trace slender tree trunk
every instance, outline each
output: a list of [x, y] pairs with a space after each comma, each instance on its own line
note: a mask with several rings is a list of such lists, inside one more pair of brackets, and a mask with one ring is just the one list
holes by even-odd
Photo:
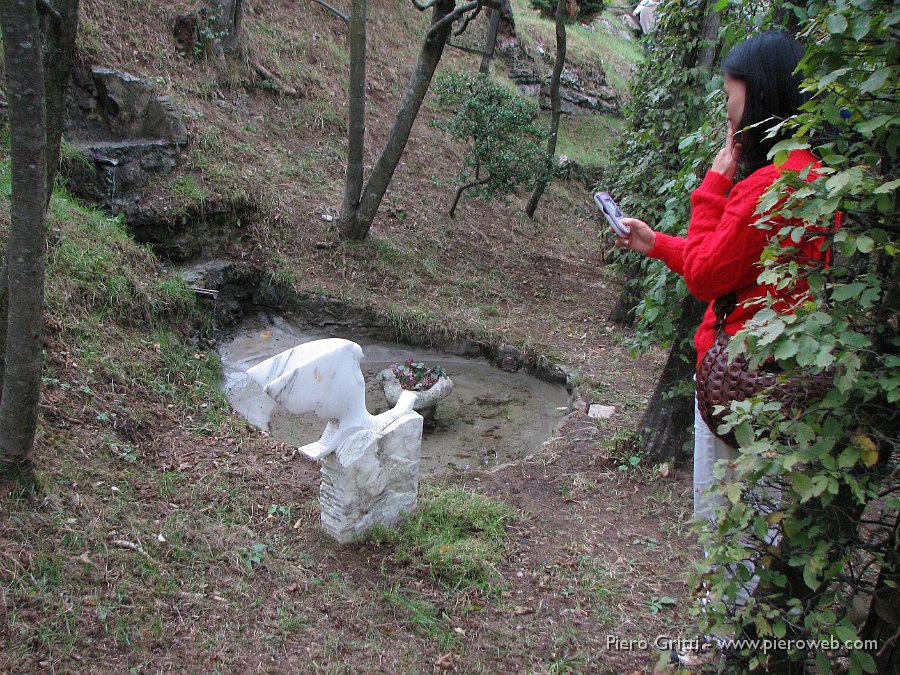
[[[554, 165], [561, 113], [560, 80], [566, 57], [566, 32], [565, 23], [567, 16], [567, 6], [565, 0], [558, 0], [555, 14], [556, 34], [556, 41], [557, 45], [555, 59], [549, 87], [549, 92], [551, 104], [551, 120], [547, 151], [548, 159]], [[546, 188], [549, 177], [546, 176], [540, 180], [532, 194], [526, 209], [526, 213], [529, 218], [533, 218], [539, 202]]]
[[480, 185], [488, 183], [490, 179], [486, 178], [484, 179], [477, 179], [460, 186], [457, 191], [453, 202], [448, 214], [450, 217], [454, 217], [457, 206], [463, 194], [468, 189]]
[[3, 384], [5, 380], [6, 346], [8, 319], [8, 252], [4, 251], [1, 265], [0, 266], [0, 404], [2, 404], [2, 398]]
[[8, 323], [0, 329], [7, 331], [5, 372], [0, 410], [0, 475], [29, 482], [34, 480], [31, 453], [36, 430], [41, 377], [44, 270], [46, 231], [47, 138], [39, 20], [35, 0], [4, 0], [0, 5], [0, 15], [7, 80], [12, 186], [10, 203], [11, 227], [8, 243]]
[[[387, 142], [363, 190], [358, 208], [341, 223], [341, 234], [346, 238], [362, 241], [366, 237], [404, 150], [422, 102], [428, 90], [434, 73], [442, 55], [452, 27], [452, 23], [447, 23], [434, 32], [430, 31], [423, 44], [415, 67], [401, 101], [397, 115]], [[440, 0], [433, 8], [432, 28], [455, 9], [455, 0]]]
[[344, 197], [341, 212], [340, 222], [344, 223], [351, 217], [358, 207], [363, 184], [364, 160], [366, 63], [367, 0], [352, 0], [349, 24], [350, 72], [348, 91], [349, 108], [348, 117], [348, 150]]
[[500, 8], [496, 9], [488, 9], [490, 21], [482, 59], [480, 66], [480, 73], [484, 75], [488, 75], [490, 70], [490, 66], [494, 56], [501, 15]]
[[694, 412], [694, 394], [682, 396], [667, 396], [668, 392], [676, 385], [689, 381], [695, 370], [696, 352], [689, 337], [702, 318], [704, 305], [689, 295], [682, 303], [682, 313], [676, 329], [676, 337], [663, 371], [657, 383], [640, 424], [644, 434], [644, 449], [648, 455], [661, 459], [674, 459], [690, 437]]
[[624, 272], [625, 282], [614, 306], [609, 315], [609, 321], [624, 326], [630, 327], [634, 325], [636, 307], [641, 300], [636, 285], [636, 280], [640, 272], [640, 265], [635, 261], [625, 267]]
[[75, 40], [77, 33], [79, 0], [55, 0], [55, 5], [59, 18], [51, 16], [44, 18], [44, 29], [43, 64], [47, 134], [47, 192], [46, 197], [48, 207], [59, 165], [61, 140], [65, 114], [65, 98], [70, 80], [74, 61]]

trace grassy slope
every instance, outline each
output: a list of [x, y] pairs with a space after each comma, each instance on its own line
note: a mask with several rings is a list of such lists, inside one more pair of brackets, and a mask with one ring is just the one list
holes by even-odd
[[[47, 364], [36, 453], [43, 484], [40, 495], [7, 495], [0, 533], [0, 670], [12, 672], [158, 670], [225, 671], [423, 672], [443, 660], [464, 672], [609, 671], [651, 662], [653, 655], [604, 653], [604, 635], [627, 623], [648, 636], [675, 629], [681, 621], [660, 598], [684, 593], [683, 579], [657, 568], [661, 549], [683, 570], [684, 483], [661, 479], [650, 467], [619, 471], [635, 453], [627, 435], [612, 433], [633, 423], [648, 393], [648, 369], [632, 362], [620, 330], [604, 325], [615, 282], [601, 264], [602, 237], [580, 190], [552, 185], [535, 221], [524, 218], [519, 198], [506, 205], [465, 200], [455, 221], [444, 216], [451, 190], [434, 184], [454, 172], [461, 153], [423, 123], [437, 113], [427, 104], [369, 241], [320, 250], [311, 243], [334, 238], [322, 216], [340, 203], [344, 125], [342, 80], [347, 61], [342, 24], [312, 3], [253, 2], [243, 54], [223, 65], [180, 58], [160, 23], [189, 8], [189, 2], [84, 1], [81, 48], [86, 57], [151, 79], [185, 110], [193, 140], [179, 174], [149, 187], [145, 195], [169, 210], [183, 208], [184, 201], [245, 196], [261, 204], [263, 215], [227, 255], [249, 254], [304, 289], [336, 295], [426, 328], [446, 320], [455, 330], [537, 349], [577, 371], [586, 400], [618, 404], [625, 415], [605, 425], [582, 420], [534, 459], [500, 473], [451, 478], [515, 508], [503, 557], [485, 553], [478, 518], [509, 519], [508, 511], [452, 491], [427, 489], [423, 502], [440, 504], [434, 525], [445, 522], [448, 494], [472, 522], [459, 542], [441, 540], [436, 549], [450, 561], [427, 558], [421, 534], [388, 534], [367, 545], [336, 550], [318, 531], [317, 470], [231, 414], [216, 387], [218, 362], [204, 339], [204, 311], [146, 250], [132, 244], [120, 225], [60, 195], [53, 201], [48, 276]], [[399, 0], [372, 3], [369, 153], [373, 157], [383, 141], [414, 51], [410, 38], [426, 21]], [[251, 66], [257, 60], [304, 94], [296, 100], [259, 88]], [[443, 68], [472, 69], [473, 58], [449, 51]], [[474, 561], [479, 583], [461, 582], [459, 567]], [[0, 230], [9, 226], [5, 199], [0, 207]]]

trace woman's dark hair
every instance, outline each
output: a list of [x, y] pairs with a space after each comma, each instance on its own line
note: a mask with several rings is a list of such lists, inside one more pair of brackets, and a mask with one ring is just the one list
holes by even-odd
[[735, 138], [741, 145], [740, 171], [744, 176], [768, 163], [767, 156], [769, 151], [782, 137], [781, 132], [773, 138], [765, 138], [772, 126], [779, 121], [796, 114], [800, 105], [806, 100], [799, 88], [804, 76], [795, 72], [805, 52], [802, 47], [789, 33], [770, 31], [755, 36], [735, 46], [725, 58], [722, 64], [722, 71], [731, 77], [743, 81], [746, 87], [745, 109], [739, 125], [740, 134]]

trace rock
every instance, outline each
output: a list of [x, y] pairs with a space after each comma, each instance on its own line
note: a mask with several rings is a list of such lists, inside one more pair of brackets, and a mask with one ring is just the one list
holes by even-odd
[[152, 85], [124, 71], [96, 66], [76, 69], [67, 103], [65, 137], [78, 154], [63, 161], [62, 171], [72, 191], [78, 195], [107, 205], [145, 184], [153, 174], [168, 174], [179, 164], [182, 150], [188, 139], [188, 132], [169, 99], [155, 95]]
[[588, 411], [588, 417], [595, 419], [610, 419], [615, 412], [615, 407], [611, 406], [596, 404], [590, 404]]

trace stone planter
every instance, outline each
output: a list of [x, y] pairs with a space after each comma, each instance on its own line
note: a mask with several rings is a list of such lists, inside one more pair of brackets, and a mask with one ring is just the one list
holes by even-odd
[[[437, 403], [443, 399], [452, 391], [453, 385], [452, 381], [449, 377], [443, 376], [428, 390], [412, 392], [418, 397], [412, 408], [423, 417], [426, 424], [432, 422]], [[397, 377], [391, 368], [387, 368], [378, 373], [378, 379], [382, 386], [386, 399], [391, 406], [395, 406], [403, 390]]]

